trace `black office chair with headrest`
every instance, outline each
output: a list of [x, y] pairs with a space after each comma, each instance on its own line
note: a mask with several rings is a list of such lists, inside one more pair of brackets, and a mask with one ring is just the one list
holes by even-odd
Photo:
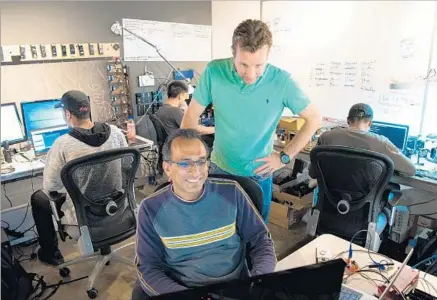
[[355, 237], [354, 242], [363, 245], [372, 250], [377, 250], [381, 241], [376, 232], [379, 214], [384, 211], [384, 207], [388, 201], [383, 196], [387, 185], [394, 171], [393, 163], [388, 156], [370, 151], [340, 146], [316, 146], [310, 153], [311, 163], [310, 176], [318, 180], [318, 197], [314, 199], [316, 203], [311, 212], [307, 226], [308, 233], [313, 236], [317, 234], [329, 233], [349, 240], [360, 230], [369, 230], [368, 234], [363, 233]]
[[168, 136], [168, 135], [161, 121], [156, 114], [152, 114], [151, 116], [150, 114], [150, 119], [152, 122], [154, 126], [156, 132], [157, 138], [157, 143], [159, 151], [157, 166], [158, 171], [161, 175], [163, 174], [162, 163], [163, 160], [162, 151], [163, 146]]
[[[261, 214], [263, 203], [263, 197], [262, 190], [259, 184], [253, 180], [247, 177], [238, 176], [234, 175], [226, 174], [210, 174], [207, 178], [212, 178], [232, 180], [237, 182], [243, 189], [251, 200], [254, 205], [260, 214]], [[155, 189], [155, 192], [165, 187], [171, 183], [169, 182], [164, 182]]]
[[56, 213], [54, 214], [61, 231], [65, 230], [70, 236], [77, 235], [78, 243], [81, 250], [81, 257], [57, 266], [62, 276], [67, 276], [69, 271], [66, 267], [75, 264], [92, 260], [97, 260], [95, 267], [89, 278], [87, 293], [90, 298], [96, 298], [97, 290], [93, 287], [94, 281], [104, 265], [111, 260], [133, 266], [133, 261], [115, 253], [120, 250], [135, 243], [133, 242], [116, 249], [111, 249], [111, 246], [122, 242], [135, 235], [136, 231], [136, 206], [134, 188], [134, 179], [140, 160], [140, 154], [138, 150], [128, 147], [119, 149], [104, 151], [78, 158], [67, 163], [61, 170], [61, 179], [74, 205], [78, 226], [72, 225], [62, 225]]

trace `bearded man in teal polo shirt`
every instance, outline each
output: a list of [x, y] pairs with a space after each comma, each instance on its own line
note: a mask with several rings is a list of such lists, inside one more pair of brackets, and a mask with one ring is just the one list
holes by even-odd
[[[206, 106], [212, 103], [214, 107], [215, 127], [215, 138], [213, 150], [211, 156], [213, 172], [218, 173], [228, 173], [236, 175], [251, 177], [259, 183], [263, 191], [263, 207], [262, 214], [263, 218], [267, 223], [272, 195], [272, 173], [285, 165], [303, 149], [308, 143], [320, 124], [320, 114], [316, 108], [292, 79], [288, 72], [267, 63], [269, 52], [272, 45], [272, 34], [267, 25], [259, 20], [245, 20], [237, 26], [233, 35], [232, 46], [233, 58], [212, 60], [201, 76], [190, 103], [182, 122], [182, 128], [196, 128], [202, 133], [202, 127], [198, 126], [200, 117]], [[275, 130], [283, 111], [286, 107], [304, 119], [305, 123], [297, 135], [280, 153], [273, 151], [273, 139]]]

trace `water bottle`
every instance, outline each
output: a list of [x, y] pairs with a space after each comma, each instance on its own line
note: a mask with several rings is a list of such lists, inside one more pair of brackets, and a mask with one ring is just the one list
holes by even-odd
[[134, 121], [132, 117], [133, 116], [129, 116], [128, 118], [127, 125], [127, 130], [128, 144], [132, 144], [136, 142], [136, 130]]

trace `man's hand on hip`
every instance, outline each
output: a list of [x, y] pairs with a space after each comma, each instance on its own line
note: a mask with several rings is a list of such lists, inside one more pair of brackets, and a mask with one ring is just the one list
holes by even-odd
[[253, 171], [258, 175], [266, 177], [269, 176], [274, 172], [279, 169], [285, 166], [282, 162], [280, 158], [280, 156], [278, 152], [273, 151], [271, 155], [266, 157], [255, 160], [255, 162], [261, 162], [265, 163]]

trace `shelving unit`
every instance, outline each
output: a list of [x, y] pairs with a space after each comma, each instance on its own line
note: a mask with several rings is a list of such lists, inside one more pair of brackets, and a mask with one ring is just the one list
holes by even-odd
[[130, 90], [129, 85], [129, 77], [127, 69], [127, 66], [122, 64], [119, 58], [113, 60], [108, 62], [107, 69], [108, 82], [110, 93], [110, 98], [111, 104], [114, 110], [116, 117], [114, 124], [121, 128], [125, 130], [127, 129], [127, 123], [128, 117], [133, 115], [131, 100]]

